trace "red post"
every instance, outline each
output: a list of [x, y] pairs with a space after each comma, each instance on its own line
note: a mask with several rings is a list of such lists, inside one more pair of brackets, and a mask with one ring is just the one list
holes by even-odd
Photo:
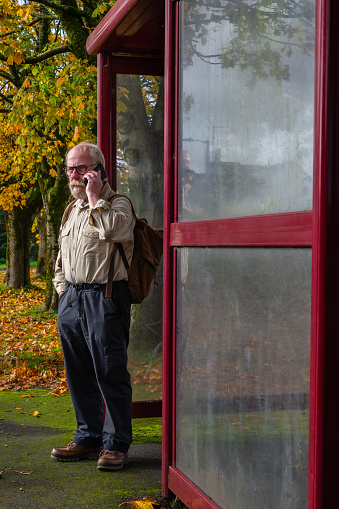
[[174, 149], [174, 121], [173, 112], [174, 108], [173, 65], [174, 53], [173, 49], [174, 39], [173, 35], [172, 14], [174, 6], [171, 0], [166, 0], [165, 5], [165, 67], [164, 71], [165, 89], [164, 134], [165, 143], [164, 150], [164, 241], [163, 264], [164, 268], [163, 285], [163, 388], [163, 404], [162, 417], [163, 435], [162, 458], [162, 496], [169, 497], [168, 482], [169, 466], [172, 459], [172, 380], [173, 376], [172, 369], [172, 350], [173, 346], [172, 301], [172, 256], [170, 244], [170, 225], [173, 220], [173, 199], [174, 167], [173, 163]]
[[105, 157], [106, 165], [106, 170], [110, 184], [115, 190], [116, 186], [116, 161], [114, 156], [113, 143], [115, 139], [115, 94], [114, 79], [112, 71], [112, 56], [105, 53], [98, 53], [97, 60], [97, 142]]
[[308, 507], [314, 509], [322, 507], [323, 450], [324, 382], [325, 320], [326, 264], [327, 196], [328, 140], [328, 103], [329, 49], [329, 2], [325, 0], [320, 0], [316, 6], [315, 88], [314, 143], [314, 181], [313, 214], [312, 287], [312, 309], [310, 379], [310, 422], [309, 445], [309, 482]]

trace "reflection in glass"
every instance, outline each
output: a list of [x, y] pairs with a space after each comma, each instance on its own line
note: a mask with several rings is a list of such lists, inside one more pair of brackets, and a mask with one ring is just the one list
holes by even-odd
[[223, 509], [305, 509], [307, 505], [309, 395], [311, 249], [283, 248], [179, 248], [178, 252], [176, 381], [176, 466]]
[[[163, 225], [163, 104], [163, 78], [152, 76], [118, 75], [117, 80], [117, 191], [130, 197], [138, 216], [146, 218], [151, 226], [157, 229], [162, 229]], [[161, 399], [162, 389], [162, 265], [157, 272], [157, 281], [146, 300], [140, 305], [132, 306], [130, 343], [129, 350], [129, 367], [132, 378], [134, 400]]]
[[315, 0], [302, 0], [295, 2], [232, 0], [211, 1], [183, 0], [180, 4], [180, 30], [179, 139], [179, 220], [184, 221], [276, 213], [312, 209], [314, 74]]

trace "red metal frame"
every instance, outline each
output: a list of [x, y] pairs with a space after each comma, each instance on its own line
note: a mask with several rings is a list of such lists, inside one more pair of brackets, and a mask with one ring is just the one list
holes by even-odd
[[328, 43], [326, 56], [328, 60], [327, 79], [328, 86], [323, 93], [327, 95], [327, 111], [328, 139], [327, 143], [328, 155], [328, 172], [327, 189], [325, 179], [323, 183], [322, 195], [325, 208], [327, 191], [327, 216], [323, 213], [326, 224], [326, 235], [318, 240], [326, 242], [326, 293], [325, 328], [324, 403], [324, 419], [323, 446], [324, 452], [323, 465], [323, 507], [329, 508], [337, 505], [338, 493], [338, 487], [337, 466], [339, 450], [339, 433], [338, 429], [339, 413], [339, 407], [337, 403], [339, 380], [338, 360], [339, 356], [338, 327], [338, 299], [339, 277], [338, 263], [339, 251], [339, 161], [339, 77], [338, 60], [339, 56], [338, 37], [339, 6], [337, 2], [331, 0], [327, 4], [327, 23], [328, 31], [327, 35]]
[[148, 417], [146, 418], [155, 417], [162, 417], [162, 400], [150, 400], [148, 401], [133, 401], [132, 418], [141, 418]]
[[311, 336], [310, 383], [310, 412], [309, 443], [309, 475], [308, 508], [317, 509], [322, 507], [323, 437], [324, 381], [324, 364], [326, 285], [326, 255], [327, 189], [328, 145], [328, 81], [329, 59], [329, 24], [330, 2], [326, 0], [319, 0], [316, 5], [315, 78], [314, 150], [314, 184], [313, 205], [314, 221], [313, 219], [312, 281]]
[[220, 509], [209, 497], [198, 488], [179, 471], [171, 467], [170, 466], [169, 473], [169, 483], [173, 492], [177, 495], [180, 500], [189, 508], [194, 509]]
[[214, 220], [172, 224], [170, 232], [172, 246], [207, 246], [211, 247], [220, 246], [312, 246], [312, 212], [297, 212], [293, 213]]
[[115, 99], [112, 95], [113, 86], [112, 85], [112, 79], [111, 64], [112, 58], [109, 54], [103, 53], [99, 53], [97, 57], [97, 134], [97, 143], [103, 152], [105, 159], [106, 171], [110, 182], [114, 189], [114, 177], [115, 173], [113, 165], [112, 154], [113, 118], [113, 108], [115, 108]]
[[165, 0], [165, 66], [164, 70], [165, 90], [164, 123], [164, 137], [165, 141], [164, 148], [164, 236], [163, 265], [164, 269], [163, 278], [163, 393], [163, 419], [162, 436], [163, 440], [162, 455], [162, 492], [165, 497], [169, 496], [168, 482], [169, 466], [172, 461], [172, 447], [173, 419], [172, 406], [174, 402], [172, 395], [172, 363], [173, 359], [172, 342], [173, 329], [172, 296], [172, 251], [170, 245], [170, 225], [173, 221], [174, 174], [173, 169], [174, 145], [174, 132], [175, 122], [173, 105], [174, 97], [174, 88], [173, 59], [175, 54], [173, 46], [174, 42], [172, 17], [173, 13], [173, 5], [171, 0]]
[[176, 360], [176, 327], [177, 305], [177, 290], [176, 283], [177, 273], [176, 269], [177, 265], [177, 251], [173, 249], [172, 264], [172, 308], [173, 312], [171, 313], [172, 317], [172, 329], [173, 333], [172, 350], [172, 362], [171, 371], [172, 375], [171, 378], [172, 382], [171, 393], [171, 418], [172, 433], [171, 450], [171, 464], [175, 465], [176, 459], [176, 443], [175, 439], [176, 427]]
[[164, 73], [164, 58], [153, 58], [131, 57], [121, 57], [113, 56], [113, 69], [114, 73], [119, 74], [126, 74], [147, 75], [162, 76]]
[[[327, 86], [328, 72], [328, 51], [329, 1], [321, 0], [317, 3], [316, 40], [315, 104], [314, 139], [315, 143], [314, 160], [315, 169], [314, 186], [314, 205], [313, 212], [299, 212], [284, 214], [180, 223], [174, 222], [170, 224], [170, 247], [191, 246], [287, 246], [313, 246], [312, 287], [312, 326], [311, 349], [310, 425], [309, 460], [309, 486], [308, 509], [320, 509], [322, 505], [323, 416], [324, 390], [323, 370], [324, 364], [325, 283], [326, 249], [325, 237], [326, 225], [327, 189], [326, 184], [328, 124], [327, 112], [328, 108]], [[189, 508], [216, 509], [216, 505], [179, 471], [175, 467], [175, 416], [173, 416], [172, 435], [171, 440], [165, 432], [163, 440], [170, 440], [173, 445], [170, 466], [164, 465], [163, 490], [167, 494], [166, 484]], [[173, 381], [172, 391], [167, 397], [175, 413], [175, 324], [172, 328], [173, 349], [172, 353], [172, 371], [167, 364], [164, 371]], [[166, 31], [171, 34], [175, 33], [177, 42], [177, 19], [168, 1]], [[173, 105], [177, 106], [177, 78], [174, 86], [175, 96], [168, 94], [167, 99]], [[164, 309], [171, 317], [175, 308], [175, 301], [171, 309], [170, 300]], [[175, 266], [167, 284], [172, 280], [172, 288], [176, 289]], [[171, 124], [171, 130], [177, 135], [172, 147], [178, 144], [177, 125]], [[175, 71], [178, 72], [176, 43], [175, 54], [171, 56], [171, 61], [176, 62]], [[173, 41], [169, 44], [165, 43], [166, 58], [169, 59], [167, 51], [174, 46]], [[172, 166], [175, 171], [175, 183], [177, 180], [177, 163], [172, 161]], [[175, 27], [170, 27], [170, 19], [175, 21]], [[173, 196], [177, 201], [177, 194], [175, 190]], [[172, 259], [168, 253], [168, 262]], [[172, 267], [169, 262], [166, 267]], [[169, 326], [167, 332], [170, 337]], [[177, 13], [177, 4], [174, 8]]]
[[[117, 54], [127, 53], [131, 55], [140, 54], [147, 56], [163, 55], [163, 17], [164, 13], [163, 8], [164, 4], [162, 0], [125, 0], [116, 2], [115, 4], [101, 21], [89, 37], [88, 37], [86, 45], [88, 53], [92, 55], [102, 52], [113, 52]], [[145, 26], [148, 30], [143, 30]]]

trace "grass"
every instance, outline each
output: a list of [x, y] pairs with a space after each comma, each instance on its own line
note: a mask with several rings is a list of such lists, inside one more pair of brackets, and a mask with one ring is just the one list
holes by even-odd
[[[20, 425], [36, 425], [56, 428], [65, 432], [73, 433], [76, 427], [76, 423], [71, 399], [69, 394], [65, 393], [59, 396], [55, 396], [50, 390], [42, 389], [33, 389], [22, 391], [2, 391], [0, 395], [1, 401], [0, 419], [5, 419]], [[133, 419], [133, 443], [161, 443], [162, 437], [162, 422], [161, 418], [151, 418], [149, 419]]]

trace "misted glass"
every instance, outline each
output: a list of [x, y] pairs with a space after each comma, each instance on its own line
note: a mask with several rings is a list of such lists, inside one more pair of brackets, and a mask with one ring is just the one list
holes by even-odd
[[177, 285], [176, 414], [176, 467], [182, 472], [223, 509], [305, 509], [307, 505], [310, 337], [311, 248], [179, 248], [178, 253]]
[[[163, 78], [153, 76], [117, 75], [117, 191], [130, 197], [132, 201], [138, 217], [145, 217], [153, 228], [162, 230], [163, 224], [163, 94]], [[142, 400], [161, 399], [162, 395], [162, 265], [157, 272], [156, 280], [158, 284], [153, 286], [150, 294], [142, 304], [132, 305], [129, 355], [129, 368], [132, 378], [134, 400]]]
[[304, 0], [293, 2], [227, 0], [213, 1], [182, 0], [179, 4], [180, 18], [179, 148], [178, 153], [179, 181], [179, 221], [213, 219], [308, 210], [312, 208], [314, 78], [315, 0]]

